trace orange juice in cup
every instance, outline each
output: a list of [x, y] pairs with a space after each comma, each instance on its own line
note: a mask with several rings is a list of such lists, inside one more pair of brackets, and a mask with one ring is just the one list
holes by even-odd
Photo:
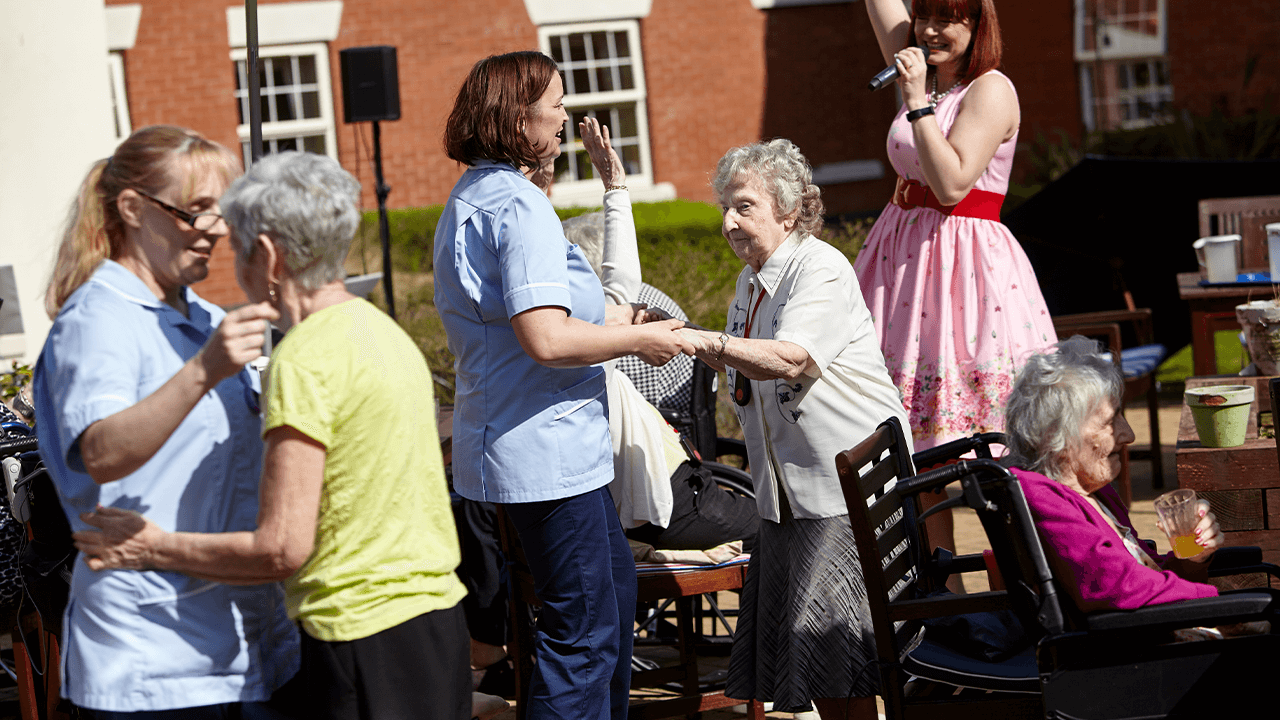
[[1195, 491], [1190, 489], [1178, 489], [1163, 494], [1153, 502], [1162, 527], [1167, 535], [1176, 557], [1185, 559], [1198, 555], [1205, 549], [1196, 542], [1195, 530], [1200, 518], [1198, 511], [1198, 503]]

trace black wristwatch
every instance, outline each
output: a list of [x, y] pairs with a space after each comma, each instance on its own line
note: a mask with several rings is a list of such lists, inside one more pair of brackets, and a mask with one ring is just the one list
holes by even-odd
[[928, 115], [933, 115], [935, 111], [933, 105], [927, 105], [918, 109], [910, 111], [905, 115], [909, 123]]

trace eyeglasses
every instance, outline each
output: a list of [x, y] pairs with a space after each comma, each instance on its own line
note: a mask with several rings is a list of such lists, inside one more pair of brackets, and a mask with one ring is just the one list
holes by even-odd
[[[211, 212], [191, 213], [182, 210], [139, 190], [133, 189], [141, 196], [151, 201], [176, 218], [183, 221], [197, 231], [209, 234], [226, 234], [229, 230], [224, 218], [219, 214]], [[219, 221], [223, 221], [224, 232], [214, 233], [213, 229], [219, 225]]]

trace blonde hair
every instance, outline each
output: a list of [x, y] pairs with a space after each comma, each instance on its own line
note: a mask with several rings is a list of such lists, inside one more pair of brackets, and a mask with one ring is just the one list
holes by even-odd
[[104, 259], [120, 257], [126, 241], [125, 226], [116, 202], [121, 191], [131, 188], [155, 195], [176, 178], [182, 179], [184, 201], [194, 191], [198, 179], [211, 172], [228, 185], [240, 172], [240, 160], [230, 150], [195, 131], [175, 126], [158, 125], [143, 128], [135, 132], [118, 147], [112, 156], [93, 165], [81, 185], [71, 206], [45, 297], [45, 310], [54, 319], [69, 296], [89, 279]]

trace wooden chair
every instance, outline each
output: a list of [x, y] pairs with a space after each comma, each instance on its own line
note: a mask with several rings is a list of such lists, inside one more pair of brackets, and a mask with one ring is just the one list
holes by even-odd
[[[988, 662], [963, 654], [952, 645], [938, 641], [924, 623], [929, 619], [1009, 608], [1008, 593], [1000, 591], [962, 595], [935, 595], [949, 572], [981, 570], [987, 567], [981, 554], [953, 559], [943, 550], [930, 557], [926, 553], [916, 495], [939, 488], [966, 476], [967, 463], [995, 463], [989, 459], [959, 461], [915, 476], [900, 423], [891, 417], [868, 438], [835, 459], [864, 575], [876, 647], [876, 663], [886, 715], [891, 720], [930, 718], [989, 720], [993, 718], [1044, 718], [1034, 651], [1030, 642], [1008, 657]], [[952, 459], [977, 447], [948, 444], [948, 450], [931, 449], [930, 462], [939, 462], [953, 449]], [[956, 506], [955, 499], [938, 504], [939, 509]], [[957, 688], [971, 689], [957, 695]]]
[[[651, 572], [637, 573], [637, 602], [657, 602], [673, 598], [676, 611], [678, 663], [673, 666], [632, 672], [632, 689], [678, 685], [682, 691], [678, 696], [653, 700], [632, 701], [628, 717], [638, 720], [683, 716], [692, 717], [703, 711], [743, 704], [742, 700], [726, 698], [722, 689], [705, 689], [700, 685], [696, 644], [698, 635], [695, 625], [696, 608], [705, 594], [741, 589], [745, 578], [746, 562], [688, 570], [655, 569]], [[512, 636], [508, 650], [516, 672], [517, 720], [524, 720], [533, 665], [534, 627], [527, 608], [540, 606], [534, 590], [535, 584], [514, 528], [499, 509], [502, 548], [507, 560]], [[757, 701], [749, 701], [747, 717], [753, 720], [764, 720], [763, 704]]]
[[1269, 264], [1269, 255], [1265, 225], [1269, 223], [1280, 222], [1280, 196], [1245, 197], [1209, 199], [1199, 200], [1198, 207], [1200, 236], [1235, 234], [1242, 235], [1238, 268], [1267, 268]]
[[[1064, 339], [1076, 334], [1103, 339], [1124, 379], [1124, 405], [1143, 396], [1146, 400], [1151, 438], [1151, 450], [1134, 450], [1126, 446], [1121, 455], [1121, 472], [1117, 480], [1117, 487], [1127, 507], [1132, 503], [1129, 463], [1130, 459], [1149, 459], [1152, 464], [1153, 488], [1164, 488], [1163, 467], [1158, 416], [1159, 405], [1158, 386], [1155, 377], [1156, 370], [1167, 355], [1166, 347], [1154, 341], [1151, 309], [1147, 308], [1136, 308], [1131, 294], [1124, 292], [1127, 309], [1054, 316], [1053, 321], [1059, 338]], [[1126, 349], [1122, 342], [1121, 323], [1131, 324], [1138, 345]]]

